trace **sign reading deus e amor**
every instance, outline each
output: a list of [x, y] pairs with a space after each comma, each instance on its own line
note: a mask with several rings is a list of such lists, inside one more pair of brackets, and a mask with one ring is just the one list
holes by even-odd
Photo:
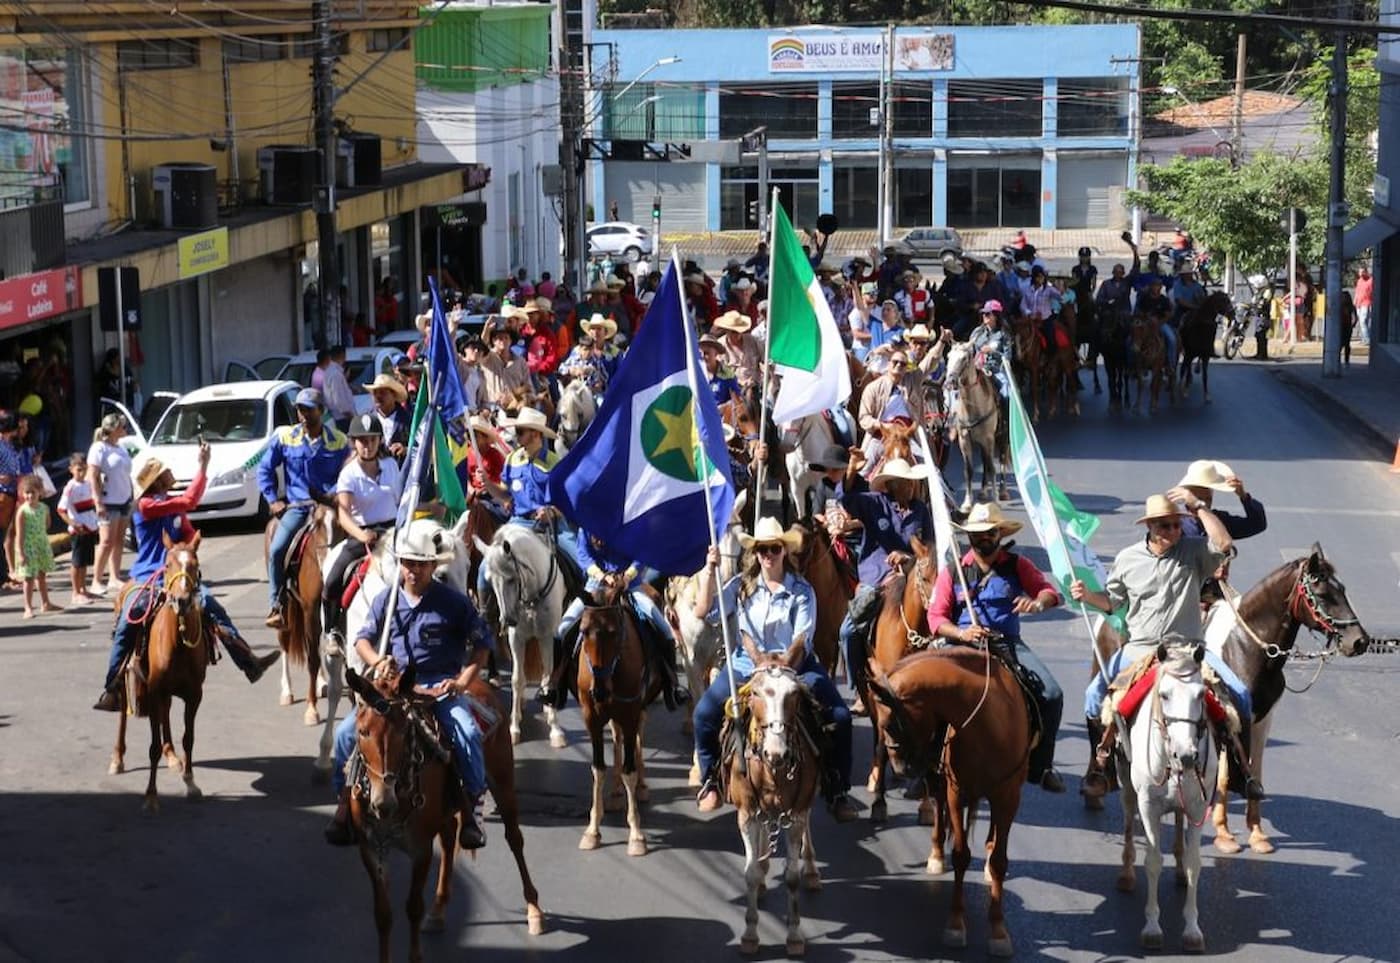
[[[880, 34], [799, 36], [780, 34], [768, 37], [768, 65], [770, 73], [855, 72], [879, 73], [886, 52], [884, 38]], [[897, 34], [894, 43], [894, 70], [907, 72], [952, 70], [954, 64], [954, 37], [950, 34], [925, 34], [902, 36]]]

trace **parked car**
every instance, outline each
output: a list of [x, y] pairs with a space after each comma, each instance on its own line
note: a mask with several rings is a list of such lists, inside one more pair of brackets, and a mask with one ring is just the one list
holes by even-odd
[[638, 225], [621, 221], [602, 223], [588, 229], [587, 234], [590, 256], [609, 255], [621, 255], [634, 264], [644, 255], [651, 255], [653, 247], [652, 238], [648, 230]]
[[[353, 394], [357, 413], [366, 413], [372, 408], [373, 400], [362, 385], [372, 382], [377, 373], [394, 373], [398, 359], [406, 353], [395, 346], [347, 347], [346, 375]], [[229, 383], [258, 380], [289, 380], [304, 386], [311, 385], [311, 375], [316, 365], [316, 352], [312, 351], [293, 355], [276, 355], [266, 357], [252, 365], [232, 360], [226, 365], [225, 381]]]
[[[416, 328], [390, 332], [380, 337], [375, 346], [394, 348], [404, 353], [419, 340], [419, 334]], [[459, 350], [463, 341], [471, 335], [481, 333], [488, 319], [494, 316], [489, 314], [469, 314], [462, 319], [457, 328], [456, 337], [457, 346]]]
[[203, 438], [212, 447], [207, 487], [198, 509], [190, 515], [197, 519], [260, 517], [267, 511], [258, 487], [256, 465], [248, 465], [268, 444], [277, 428], [295, 423], [294, 398], [301, 386], [290, 380], [254, 380], [210, 385], [180, 396], [168, 406], [133, 458], [137, 468], [145, 458], [158, 457], [172, 472], [176, 481], [172, 493], [179, 494], [188, 487], [196, 471], [199, 439]]
[[911, 229], [887, 242], [901, 247], [917, 259], [941, 260], [946, 253], [961, 258], [963, 251], [962, 239], [956, 229], [945, 227], [921, 227]]

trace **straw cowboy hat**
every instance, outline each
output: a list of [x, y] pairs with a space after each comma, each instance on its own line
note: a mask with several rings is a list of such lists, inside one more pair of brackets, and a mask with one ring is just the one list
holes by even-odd
[[756, 524], [754, 534], [741, 533], [738, 537], [743, 548], [748, 550], [762, 544], [781, 544], [787, 552], [796, 552], [802, 545], [802, 533], [796, 529], [784, 530], [779, 522], [774, 517], [763, 517]]
[[397, 541], [395, 547], [395, 556], [402, 561], [446, 562], [454, 557], [453, 538], [450, 532], [434, 520], [425, 518], [412, 521]]
[[547, 418], [542, 412], [532, 407], [526, 406], [520, 409], [518, 415], [514, 418], [507, 418], [502, 421], [502, 426], [535, 430], [541, 433], [544, 437], [552, 439], [557, 437], [556, 432], [547, 426]]
[[600, 313], [594, 313], [583, 326], [591, 331], [601, 328], [604, 332], [602, 336], [604, 340], [611, 339], [618, 332], [618, 325], [614, 320]]
[[425, 312], [416, 316], [415, 321], [415, 326], [420, 333], [426, 333], [432, 320], [433, 316], [431, 312]]
[[387, 373], [379, 373], [371, 383], [361, 385], [366, 391], [371, 392], [382, 389], [392, 392], [399, 402], [405, 402], [407, 398], [407, 388], [398, 378]]
[[922, 465], [912, 465], [904, 459], [896, 458], [888, 460], [881, 469], [870, 481], [871, 488], [877, 491], [883, 491], [886, 483], [891, 480], [925, 481], [929, 476], [927, 467]]
[[723, 342], [710, 333], [702, 336], [698, 339], [698, 343], [701, 348], [711, 347], [721, 352], [725, 351], [725, 346]]
[[606, 281], [601, 278], [592, 283], [588, 288], [586, 293], [590, 295], [601, 294], [605, 295], [610, 293]]
[[964, 523], [957, 526], [960, 530], [970, 534], [982, 533], [995, 531], [999, 537], [1006, 537], [1019, 531], [1024, 525], [1020, 522], [1006, 518], [997, 503], [979, 503], [974, 505]]
[[720, 315], [712, 324], [712, 328], [739, 333], [748, 332], [752, 326], [752, 320], [734, 309]]
[[470, 419], [469, 424], [472, 431], [485, 435], [492, 444], [499, 445], [503, 443], [498, 431], [488, 419], [479, 415], [473, 415]]
[[934, 340], [934, 336], [926, 324], [920, 323], [907, 331], [905, 335], [906, 339], [910, 341], [930, 341]]
[[1180, 517], [1184, 514], [1165, 494], [1155, 494], [1148, 497], [1146, 502], [1144, 514], [1136, 520], [1134, 524], [1143, 524], [1160, 519]]
[[536, 297], [533, 303], [534, 307], [542, 313], [552, 314], [554, 310], [553, 302], [550, 298], [542, 297]]
[[150, 486], [156, 482], [167, 470], [166, 464], [157, 457], [149, 457], [137, 470], [133, 478], [133, 488], [135, 496], [138, 499], [142, 497]]
[[1232, 489], [1227, 479], [1235, 476], [1233, 470], [1223, 462], [1205, 459], [1191, 462], [1178, 487], [1201, 487], [1229, 493]]
[[609, 291], [618, 290], [626, 287], [626, 283], [616, 276], [610, 274], [603, 280]]

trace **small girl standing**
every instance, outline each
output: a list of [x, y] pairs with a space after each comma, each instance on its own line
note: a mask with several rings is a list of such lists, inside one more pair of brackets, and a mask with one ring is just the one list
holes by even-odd
[[99, 521], [96, 512], [96, 502], [90, 485], [86, 480], [86, 454], [76, 451], [70, 457], [69, 465], [71, 478], [61, 494], [57, 509], [60, 518], [67, 524], [71, 539], [71, 572], [73, 592], [71, 606], [82, 606], [97, 600], [87, 593], [86, 573], [93, 560], [97, 542]]
[[23, 477], [19, 486], [21, 504], [16, 514], [18, 533], [16, 541], [16, 574], [23, 579], [23, 587], [25, 608], [23, 618], [28, 619], [34, 618], [33, 595], [37, 583], [44, 614], [60, 610], [50, 602], [47, 584], [47, 573], [54, 569], [54, 557], [48, 540], [49, 510], [42, 500], [43, 488], [41, 479], [31, 474]]

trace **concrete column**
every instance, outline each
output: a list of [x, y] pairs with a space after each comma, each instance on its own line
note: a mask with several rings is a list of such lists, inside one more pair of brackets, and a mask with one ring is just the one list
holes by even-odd
[[1042, 155], [1041, 192], [1041, 229], [1054, 230], [1057, 225], [1057, 207], [1056, 203], [1058, 170], [1057, 153], [1054, 148], [1047, 148]]

